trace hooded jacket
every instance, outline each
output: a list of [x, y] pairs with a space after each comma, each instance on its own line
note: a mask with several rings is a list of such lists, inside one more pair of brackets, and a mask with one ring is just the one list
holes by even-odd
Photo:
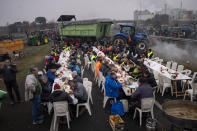
[[122, 88], [122, 85], [113, 78], [112, 75], [108, 75], [107, 77], [106, 75], [105, 88], [105, 95], [111, 97], [116, 97], [116, 99], [119, 95], [119, 88]]

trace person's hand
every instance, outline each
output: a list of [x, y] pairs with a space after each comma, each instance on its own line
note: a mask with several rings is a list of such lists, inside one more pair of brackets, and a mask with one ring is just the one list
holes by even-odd
[[6, 68], [10, 69], [12, 67], [10, 65]]

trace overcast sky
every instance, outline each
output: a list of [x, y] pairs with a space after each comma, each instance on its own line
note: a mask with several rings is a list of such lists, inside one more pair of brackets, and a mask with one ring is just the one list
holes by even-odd
[[[139, 10], [140, 8], [140, 0], [0, 0], [0, 25], [6, 25], [6, 22], [10, 24], [17, 21], [22, 21], [26, 20], [31, 22], [38, 16], [44, 16], [46, 17], [48, 21], [55, 20], [62, 14], [72, 15], [72, 14], [76, 15], [77, 19], [87, 19], [100, 18], [123, 19], [133, 19], [133, 11], [137, 9]], [[148, 9], [152, 11], [160, 10], [160, 9], [164, 8], [164, 2], [166, 2], [170, 8], [171, 7], [180, 8], [180, 1], [182, 0], [141, 0], [142, 2], [142, 8], [144, 9]], [[197, 10], [197, 0], [183, 0], [183, 7], [187, 9]]]

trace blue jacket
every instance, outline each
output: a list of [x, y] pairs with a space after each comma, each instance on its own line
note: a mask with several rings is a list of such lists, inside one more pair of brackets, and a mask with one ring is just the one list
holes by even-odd
[[46, 75], [48, 79], [48, 82], [51, 88], [53, 86], [54, 80], [56, 77], [57, 76], [53, 73], [52, 73], [50, 69], [49, 69]]
[[119, 95], [119, 88], [122, 88], [122, 85], [114, 79], [113, 79], [112, 75], [108, 75], [107, 77], [106, 75], [105, 88], [105, 95], [111, 97], [116, 97], [116, 99]]

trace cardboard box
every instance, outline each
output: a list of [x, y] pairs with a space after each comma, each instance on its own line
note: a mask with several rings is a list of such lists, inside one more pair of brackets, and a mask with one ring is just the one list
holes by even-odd
[[120, 116], [118, 115], [110, 115], [109, 118], [109, 122], [111, 127], [113, 131], [124, 131], [124, 122]]

